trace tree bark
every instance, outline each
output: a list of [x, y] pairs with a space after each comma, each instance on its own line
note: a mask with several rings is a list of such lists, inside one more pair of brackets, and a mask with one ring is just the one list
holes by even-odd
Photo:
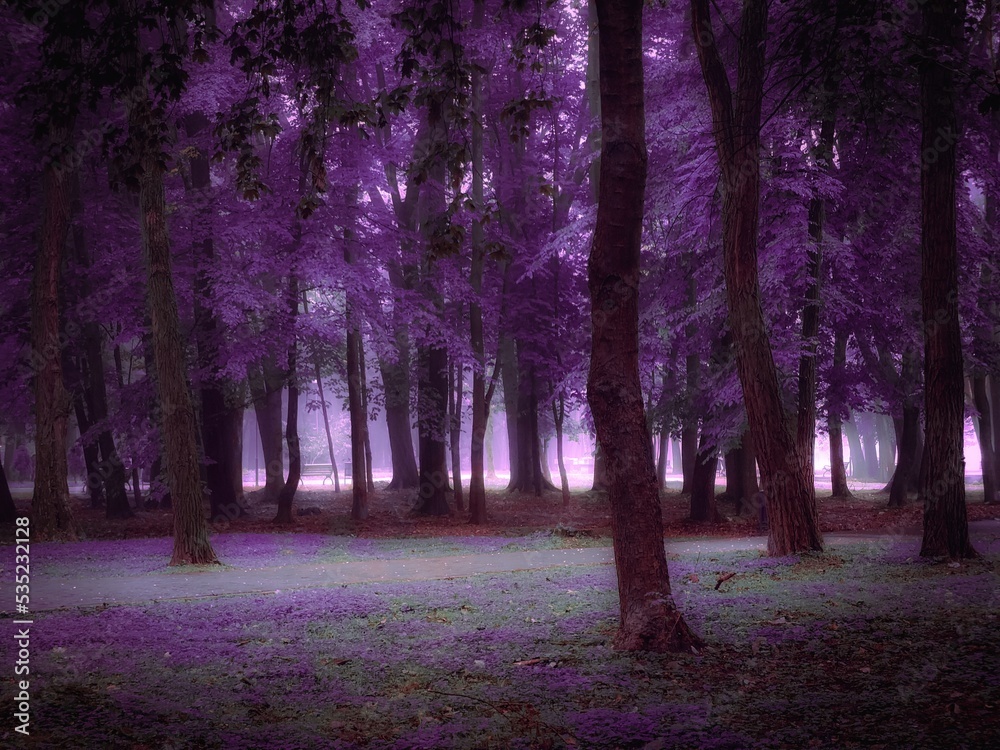
[[0, 524], [14, 523], [18, 516], [17, 508], [12, 496], [3, 463], [4, 462], [0, 462]]
[[[964, 441], [964, 382], [961, 333], [959, 323], [956, 218], [957, 147], [958, 131], [952, 61], [959, 59], [966, 3], [946, 0], [929, 0], [922, 8], [923, 36], [928, 49], [919, 66], [921, 98], [921, 251], [922, 259], [921, 304], [923, 324], [926, 432], [920, 478], [920, 495], [924, 505], [924, 530], [920, 556], [959, 559], [977, 556], [970, 542], [966, 510], [963, 445]], [[949, 141], [944, 149], [939, 145], [945, 137]]]
[[658, 438], [659, 443], [658, 447], [657, 466], [657, 480], [658, 488], [661, 492], [665, 489], [665, 485], [667, 464], [667, 457], [669, 450], [669, 434], [665, 429], [660, 431]]
[[[195, 298], [196, 340], [200, 365], [205, 374], [199, 388], [202, 444], [204, 453], [206, 483], [210, 501], [210, 513], [213, 520], [222, 521], [237, 517], [240, 512], [240, 506], [233, 486], [227, 438], [226, 421], [229, 408], [218, 366], [220, 342], [225, 333], [214, 309], [214, 290], [209, 269], [214, 262], [214, 240], [211, 234], [212, 198], [209, 157], [198, 152], [189, 159], [190, 172], [189, 197], [199, 203], [198, 219], [201, 231], [195, 231], [194, 254], [196, 261]], [[202, 112], [195, 112], [183, 119], [188, 138], [194, 138], [211, 124], [209, 120]]]
[[663, 527], [649, 432], [644, 413], [638, 365], [638, 303], [639, 263], [647, 163], [643, 93], [642, 0], [597, 0], [600, 44], [600, 82], [603, 135], [597, 222], [588, 265], [592, 331], [592, 351], [587, 392], [599, 442], [607, 461], [615, 561], [619, 586], [620, 622], [614, 645], [624, 650], [685, 651], [701, 644], [685, 623], [672, 598], [663, 541]]
[[348, 316], [347, 353], [348, 402], [351, 430], [352, 489], [352, 506], [351, 517], [357, 520], [367, 519], [369, 513], [365, 445], [365, 441], [368, 428], [368, 419], [362, 403], [362, 388], [360, 370], [363, 366], [360, 344], [361, 334], [357, 327], [356, 314], [353, 305], [349, 305]]
[[[156, 380], [174, 521], [174, 546], [170, 565], [217, 563], [217, 558], [209, 540], [198, 461], [196, 435], [197, 425], [187, 380], [185, 348], [182, 340], [171, 266], [171, 258], [166, 222], [166, 210], [163, 173], [158, 154], [143, 148], [140, 156], [139, 197], [143, 248], [146, 261], [153, 350], [155, 354]], [[153, 117], [148, 97], [144, 95], [128, 105], [130, 138], [142, 143], [142, 135]]]
[[297, 368], [297, 337], [295, 331], [300, 295], [298, 279], [293, 267], [288, 280], [288, 312], [291, 320], [287, 359], [288, 394], [286, 427], [285, 436], [288, 450], [289, 464], [288, 476], [278, 497], [277, 509], [273, 524], [290, 524], [294, 521], [292, 511], [294, 499], [301, 479], [301, 460], [300, 441], [298, 431], [298, 400], [299, 394]]
[[[826, 208], [825, 199], [817, 195], [810, 199], [808, 207], [808, 231], [811, 241], [808, 247], [806, 270], [808, 281], [802, 315], [803, 352], [799, 359], [796, 430], [796, 444], [803, 463], [807, 483], [813, 487], [815, 483], [815, 468], [814, 463], [816, 420], [817, 350], [819, 330], [820, 292], [822, 273], [822, 254]], [[820, 128], [820, 139], [815, 154], [818, 168], [826, 172], [832, 168], [836, 103], [835, 99], [822, 102], [824, 111]], [[828, 76], [828, 84], [834, 80]]]
[[262, 494], [262, 503], [275, 503], [284, 486], [283, 440], [282, 419], [282, 394], [284, 377], [271, 355], [267, 355], [260, 366], [249, 366], [248, 371], [248, 380], [261, 442], [261, 448], [265, 464], [265, 484]]
[[568, 482], [568, 477], [565, 465], [563, 449], [563, 427], [565, 416], [565, 398], [561, 392], [552, 403], [554, 425], [556, 436], [557, 460], [560, 477], [560, 485], [563, 508], [570, 508], [570, 494]]
[[328, 452], [331, 462], [334, 484], [334, 492], [339, 494], [340, 490], [339, 474], [335, 458], [333, 442], [329, 419], [327, 403], [326, 403], [319, 360], [317, 358], [314, 363], [315, 373], [317, 384], [318, 394], [321, 406], [321, 412], [324, 424], [325, 435], [327, 440]]
[[757, 264], [760, 178], [759, 164], [761, 107], [763, 94], [768, 6], [766, 0], [745, 0], [738, 47], [738, 85], [734, 101], [727, 74], [714, 39], [708, 0], [691, 0], [692, 27], [709, 96], [722, 179], [723, 259], [730, 327], [736, 346], [737, 368], [744, 395], [751, 436], [760, 466], [769, 524], [768, 550], [773, 556], [822, 549], [815, 495], [782, 405], [780, 386], [761, 306]]
[[690, 520], [697, 522], [719, 523], [722, 519], [717, 507], [715, 492], [715, 484], [718, 462], [718, 453], [714, 446], [708, 446], [703, 434], [693, 474], [692, 487], [690, 502]]
[[461, 473], [461, 428], [463, 391], [463, 374], [461, 361], [453, 361], [449, 368], [449, 404], [450, 448], [452, 468], [452, 480], [456, 510], [465, 511]]
[[828, 422], [829, 432], [832, 497], [850, 498], [852, 495], [848, 486], [843, 450], [842, 422], [844, 413], [843, 398], [839, 391], [844, 380], [844, 372], [846, 364], [847, 333], [838, 330], [835, 334], [833, 360], [833, 378], [836, 384], [831, 387]]
[[387, 489], [392, 490], [412, 489], [418, 486], [418, 470], [414, 452], [410, 420], [410, 351], [408, 335], [404, 327], [396, 330], [397, 361], [391, 362], [380, 360], [380, 368], [385, 394], [385, 409], [392, 464], [392, 478]]
[[[42, 178], [43, 214], [33, 282], [32, 327], [31, 333], [35, 407], [35, 472], [32, 502], [32, 533], [38, 541], [54, 539], [76, 540], [77, 532], [70, 505], [68, 483], [67, 432], [72, 400], [64, 385], [61, 358], [59, 299], [60, 270], [69, 230], [69, 202], [65, 177], [57, 160], [44, 166]], [[68, 130], [54, 130], [49, 138], [52, 149], [65, 148]]]

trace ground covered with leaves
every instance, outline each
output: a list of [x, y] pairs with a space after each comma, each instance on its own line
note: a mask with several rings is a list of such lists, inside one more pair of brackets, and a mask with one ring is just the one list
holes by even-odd
[[[173, 750], [204, 748], [413, 748], [886, 748], [992, 748], [1000, 741], [1000, 636], [996, 625], [1000, 591], [993, 553], [958, 567], [918, 560], [913, 539], [890, 538], [833, 547], [823, 554], [768, 559], [755, 552], [673, 556], [670, 563], [675, 596], [687, 620], [709, 643], [700, 653], [662, 656], [620, 654], [608, 648], [618, 613], [612, 566], [557, 568], [441, 581], [359, 585], [253, 596], [38, 614], [32, 633], [33, 733], [25, 747], [83, 747]], [[285, 547], [276, 539], [273, 548], [248, 551], [266, 562], [290, 548], [294, 555], [319, 554], [323, 548]], [[432, 554], [443, 540], [410, 540], [413, 552]], [[94, 573], [138, 563], [121, 558]]]

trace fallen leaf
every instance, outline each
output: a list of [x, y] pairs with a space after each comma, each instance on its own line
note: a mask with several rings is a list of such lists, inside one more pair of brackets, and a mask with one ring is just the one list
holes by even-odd
[[723, 583], [731, 579], [736, 576], [736, 572], [728, 572], [718, 577], [715, 587], [715, 590], [718, 590]]

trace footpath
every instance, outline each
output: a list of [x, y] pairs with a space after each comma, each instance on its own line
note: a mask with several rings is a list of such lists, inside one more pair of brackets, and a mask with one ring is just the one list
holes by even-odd
[[[613, 550], [609, 547], [505, 552], [433, 557], [416, 557], [388, 560], [371, 559], [322, 564], [298, 564], [250, 570], [226, 568], [201, 568], [188, 572], [156, 572], [137, 575], [99, 578], [70, 576], [57, 578], [33, 577], [31, 584], [31, 609], [33, 613], [57, 610], [143, 603], [166, 600], [188, 600], [239, 595], [259, 595], [362, 583], [436, 580], [566, 566], [597, 566], [613, 564]], [[689, 556], [766, 549], [766, 536], [732, 539], [713, 538], [669, 540], [664, 544], [668, 554]], [[869, 541], [912, 545], [915, 557], [919, 550], [920, 538], [916, 529], [906, 529], [903, 534], [841, 533], [825, 535], [827, 549], [847, 544]], [[980, 554], [1000, 554], [1000, 520], [970, 522], [970, 533]], [[4, 579], [0, 588], [0, 603], [13, 602], [12, 582]], [[13, 612], [4, 609], [0, 616], [13, 616]]]

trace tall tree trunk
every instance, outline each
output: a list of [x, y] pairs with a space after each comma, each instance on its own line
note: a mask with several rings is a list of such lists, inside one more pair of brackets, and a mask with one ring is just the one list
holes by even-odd
[[[824, 198], [816, 195], [808, 203], [808, 230], [811, 240], [808, 247], [806, 270], [808, 280], [802, 314], [802, 328], [803, 352], [799, 359], [796, 430], [796, 444], [802, 458], [806, 481], [812, 487], [815, 483], [814, 453], [815, 449], [817, 365], [817, 347], [819, 331], [820, 291], [822, 272], [822, 253], [826, 207]], [[832, 167], [835, 123], [834, 116], [837, 102], [828, 100], [823, 102], [824, 113], [821, 122], [819, 143], [815, 153], [818, 167], [826, 172]], [[828, 77], [828, 84], [834, 80]]]
[[896, 454], [896, 429], [892, 419], [889, 415], [879, 414], [875, 415], [876, 423], [876, 429], [879, 446], [878, 465], [880, 480], [889, 480], [894, 469]]
[[706, 439], [703, 433], [693, 474], [692, 486], [690, 502], [690, 520], [698, 522], [719, 523], [722, 519], [717, 507], [715, 492], [715, 484], [718, 462], [718, 453], [714, 446], [706, 446]]
[[709, 0], [691, 0], [691, 22], [712, 111], [715, 136], [722, 176], [723, 207], [722, 212], [724, 270], [730, 327], [736, 346], [737, 367], [746, 406], [751, 437], [760, 467], [769, 525], [768, 550], [773, 556], [822, 549], [814, 491], [782, 406], [781, 391], [760, 300], [757, 263], [760, 178], [759, 164], [761, 107], [763, 94], [768, 7], [767, 0], [744, 1], [738, 50], [738, 87], [734, 101], [728, 77], [713, 36]]
[[297, 338], [295, 330], [300, 295], [298, 279], [294, 267], [289, 275], [287, 296], [289, 317], [291, 321], [287, 360], [288, 395], [286, 428], [285, 435], [289, 460], [288, 476], [278, 497], [277, 509], [273, 524], [289, 524], [293, 522], [292, 508], [301, 477], [301, 460], [300, 441], [298, 431], [298, 400], [299, 394], [297, 368]]
[[[67, 432], [72, 400], [64, 385], [60, 350], [59, 279], [69, 228], [69, 202], [66, 183], [57, 158], [44, 167], [42, 178], [43, 204], [42, 224], [34, 272], [31, 339], [35, 405], [35, 472], [32, 502], [32, 529], [34, 540], [76, 539], [77, 532], [70, 505], [68, 482]], [[65, 147], [68, 129], [54, 129], [49, 138], [53, 148]]]
[[[926, 56], [920, 63], [921, 113], [921, 243], [922, 265], [921, 297], [924, 334], [924, 369], [926, 430], [919, 491], [924, 505], [924, 531], [920, 555], [925, 557], [946, 556], [956, 560], [977, 555], [970, 542], [966, 512], [963, 447], [964, 439], [964, 382], [961, 333], [959, 323], [956, 218], [956, 153], [958, 134], [952, 61], [959, 59], [965, 12], [965, 1], [928, 0], [922, 10]], [[948, 140], [944, 148], [939, 145], [944, 137]]]
[[[489, 411], [485, 401], [486, 389], [486, 361], [481, 298], [484, 268], [484, 232], [481, 220], [477, 217], [473, 221], [471, 233], [472, 252], [470, 278], [473, 294], [470, 304], [470, 342], [474, 359], [472, 391], [472, 410], [469, 500], [470, 522], [474, 524], [486, 523], [484, 460], [484, 447], [489, 417]], [[478, 66], [473, 69], [471, 83], [472, 134], [471, 139], [472, 198], [476, 211], [483, 211], [485, 207], [484, 189], [483, 124], [483, 91], [482, 74]], [[484, 0], [473, 0], [473, 29], [481, 29], [484, 21], [485, 9]]]
[[[227, 455], [228, 479], [237, 505], [230, 512], [230, 518], [250, 516], [245, 507], [245, 500], [243, 480], [243, 444], [244, 422], [244, 406], [229, 404], [223, 420], [223, 429], [226, 435], [224, 444]], [[239, 399], [239, 404], [243, 403], [244, 396]]]
[[[194, 253], [196, 260], [195, 300], [196, 340], [200, 364], [205, 374], [199, 388], [202, 443], [205, 461], [205, 478], [210, 501], [210, 512], [213, 520], [228, 520], [238, 516], [240, 507], [234, 490], [227, 446], [226, 418], [229, 407], [226, 402], [225, 387], [220, 375], [219, 360], [220, 343], [225, 333], [214, 309], [214, 290], [211, 278], [211, 268], [215, 257], [211, 215], [213, 203], [211, 185], [209, 157], [199, 152], [189, 159], [190, 170], [189, 197], [199, 204], [198, 218], [199, 230], [195, 231]], [[209, 120], [202, 112], [194, 112], [183, 119], [188, 138], [195, 138], [211, 124]]]
[[973, 395], [976, 408], [979, 413], [977, 419], [979, 423], [979, 444], [981, 455], [981, 469], [983, 477], [984, 493], [984, 503], [996, 503], [996, 478], [995, 467], [993, 463], [994, 453], [992, 441], [993, 430], [991, 420], [992, 415], [988, 395], [986, 376], [979, 373], [972, 378]]
[[[171, 258], [166, 222], [166, 211], [163, 173], [158, 154], [143, 150], [140, 159], [139, 194], [142, 240], [148, 275], [148, 292], [158, 400], [162, 416], [162, 427], [174, 521], [174, 546], [170, 565], [217, 563], [217, 558], [209, 540], [198, 461], [195, 413], [187, 381], [185, 348], [182, 339], [171, 266]], [[130, 137], [138, 143], [153, 117], [149, 99], [144, 95], [128, 105]]]
[[365, 441], [368, 428], [368, 419], [362, 401], [362, 386], [360, 372], [363, 365], [360, 343], [361, 334], [358, 328], [354, 306], [350, 304], [348, 314], [347, 353], [348, 402], [351, 429], [352, 493], [352, 518], [359, 520], [367, 519], [369, 513], [365, 447]]
[[620, 622], [614, 645], [625, 650], [687, 651], [701, 644], [685, 623], [672, 598], [663, 541], [663, 527], [650, 437], [644, 413], [638, 365], [638, 304], [639, 264], [647, 163], [644, 110], [641, 0], [596, 0], [600, 39], [600, 81], [603, 137], [597, 222], [588, 265], [592, 331], [592, 349], [587, 392], [599, 442], [607, 460], [614, 552], [620, 600]]

